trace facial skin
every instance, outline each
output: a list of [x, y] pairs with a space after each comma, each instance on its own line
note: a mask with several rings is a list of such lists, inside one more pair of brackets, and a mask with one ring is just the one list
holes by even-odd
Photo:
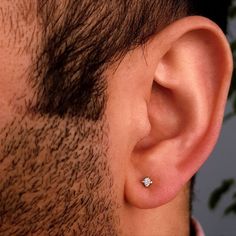
[[[188, 181], [206, 160], [217, 139], [222, 120], [223, 112], [229, 86], [232, 67], [229, 48], [223, 34], [212, 22], [200, 17], [189, 17], [173, 23], [154, 36], [143, 46], [130, 51], [120, 60], [107, 67], [98, 81], [79, 83], [76, 77], [80, 72], [72, 61], [64, 61], [57, 56], [57, 49], [49, 47], [49, 43], [45, 43], [40, 23], [34, 14], [35, 7], [32, 3], [32, 16], [17, 19], [23, 30], [25, 40], [19, 40], [19, 37], [12, 38], [10, 22], [1, 27], [0, 90], [1, 97], [0, 130], [0, 235], [133, 235], [137, 236], [172, 235], [177, 232], [180, 236], [189, 234], [189, 206]], [[68, 68], [73, 69], [72, 81], [63, 84], [60, 92], [57, 77], [69, 81]], [[153, 179], [153, 185], [149, 188], [145, 189], [140, 181], [147, 175]], [[85, 103], [86, 91], [94, 90], [96, 100]], [[1, 6], [6, 8], [10, 3], [4, 0]], [[67, 63], [65, 67], [61, 66], [60, 61]], [[45, 47], [52, 54], [45, 54]], [[42, 67], [49, 62], [49, 67]], [[50, 43], [56, 40], [53, 36]]]
[[3, 138], [1, 144], [1, 165], [5, 167], [1, 173], [1, 211], [2, 222], [1, 233], [8, 235], [14, 234], [16, 235], [32, 233], [44, 235], [47, 234], [56, 235], [57, 233], [71, 235], [74, 233], [83, 235], [92, 235], [94, 234], [105, 235], [111, 234], [116, 236], [116, 211], [117, 206], [115, 195], [107, 191], [113, 187], [113, 180], [109, 169], [107, 151], [107, 137], [104, 135], [106, 128], [103, 123], [92, 124], [88, 124], [81, 120], [38, 117], [29, 119], [27, 116], [23, 117], [19, 117], [15, 118], [5, 125], [1, 133]]
[[[115, 190], [113, 177], [110, 168], [111, 157], [107, 154], [109, 146], [108, 125], [107, 119], [104, 113], [106, 94], [102, 91], [106, 85], [101, 82], [95, 88], [97, 92], [96, 109], [93, 113], [98, 116], [96, 121], [87, 119], [81, 115], [73, 116], [69, 114], [62, 116], [58, 113], [45, 114], [36, 107], [40, 91], [45, 88], [36, 89], [33, 81], [35, 72], [32, 65], [37, 59], [37, 66], [42, 63], [44, 57], [36, 54], [35, 49], [40, 50], [42, 39], [42, 32], [34, 15], [35, 11], [34, 4], [25, 5], [32, 8], [31, 14], [25, 21], [24, 14], [18, 18], [13, 14], [15, 9], [12, 2], [5, 1], [0, 4], [3, 10], [8, 9], [12, 21], [16, 21], [21, 27], [24, 38], [18, 39], [17, 28], [12, 31], [10, 23], [5, 22], [8, 16], [4, 15], [3, 27], [1, 32], [1, 128], [0, 137], [1, 141], [0, 154], [0, 235], [119, 235], [119, 220], [117, 212], [118, 204]], [[74, 87], [61, 96], [67, 97]], [[30, 46], [27, 39], [31, 39]]]

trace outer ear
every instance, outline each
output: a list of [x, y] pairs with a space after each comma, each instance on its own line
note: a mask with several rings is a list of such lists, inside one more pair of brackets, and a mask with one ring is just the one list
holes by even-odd
[[[203, 17], [187, 17], [176, 22], [164, 29], [148, 46], [147, 61], [156, 53], [161, 50], [162, 54], [156, 61], [156, 68], [153, 74], [153, 84], [148, 105], [149, 120], [151, 125], [151, 132], [135, 146], [129, 162], [129, 169], [126, 180], [125, 189], [126, 200], [133, 206], [141, 208], [154, 208], [166, 203], [173, 199], [181, 189], [207, 159], [215, 144], [219, 134], [229, 87], [232, 70], [232, 58], [228, 43], [223, 33], [214, 23]], [[151, 177], [153, 184], [146, 189], [140, 181], [147, 176]]]

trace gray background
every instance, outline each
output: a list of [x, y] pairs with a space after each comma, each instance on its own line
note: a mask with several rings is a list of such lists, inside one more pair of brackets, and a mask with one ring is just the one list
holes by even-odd
[[[213, 152], [208, 160], [200, 170], [196, 180], [195, 191], [195, 198], [193, 206], [193, 214], [201, 223], [207, 236], [236, 236], [236, 214], [232, 214], [223, 218], [223, 212], [226, 207], [232, 202], [232, 193], [236, 192], [236, 187], [233, 188], [230, 194], [226, 194], [220, 203], [218, 208], [213, 211], [209, 210], [208, 205], [208, 200], [211, 192], [217, 187], [221, 184], [222, 180], [234, 177], [236, 181], [236, 118], [233, 118], [223, 124], [222, 130], [217, 144]], [[226, 113], [230, 112], [231, 106], [228, 102]]]

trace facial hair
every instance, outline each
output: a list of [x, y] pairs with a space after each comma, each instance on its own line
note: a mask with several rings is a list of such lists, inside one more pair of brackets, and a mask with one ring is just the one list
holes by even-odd
[[25, 114], [27, 115], [15, 117], [2, 128], [0, 136], [0, 235], [82, 235], [119, 235], [119, 218], [117, 214], [118, 204], [113, 189], [113, 178], [109, 166], [110, 160], [107, 155], [109, 146], [108, 135], [109, 128], [105, 118], [97, 121], [88, 121], [82, 118], [70, 117], [42, 116]]

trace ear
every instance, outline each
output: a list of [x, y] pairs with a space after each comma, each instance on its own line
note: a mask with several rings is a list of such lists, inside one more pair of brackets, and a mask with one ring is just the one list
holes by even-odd
[[[173, 199], [207, 159], [217, 140], [222, 123], [225, 105], [230, 84], [232, 69], [232, 58], [228, 43], [222, 31], [212, 22], [206, 18], [194, 16], [182, 19], [173, 23], [159, 33], [147, 46], [147, 61], [155, 60], [155, 70], [153, 70], [153, 85], [149, 92], [148, 111], [148, 118], [151, 125], [151, 132], [136, 145], [131, 156], [127, 173], [125, 187], [125, 196], [130, 205], [140, 208], [154, 208], [163, 205]], [[147, 176], [154, 182], [147, 188], [140, 182]], [[155, 54], [160, 56], [155, 58]]]

